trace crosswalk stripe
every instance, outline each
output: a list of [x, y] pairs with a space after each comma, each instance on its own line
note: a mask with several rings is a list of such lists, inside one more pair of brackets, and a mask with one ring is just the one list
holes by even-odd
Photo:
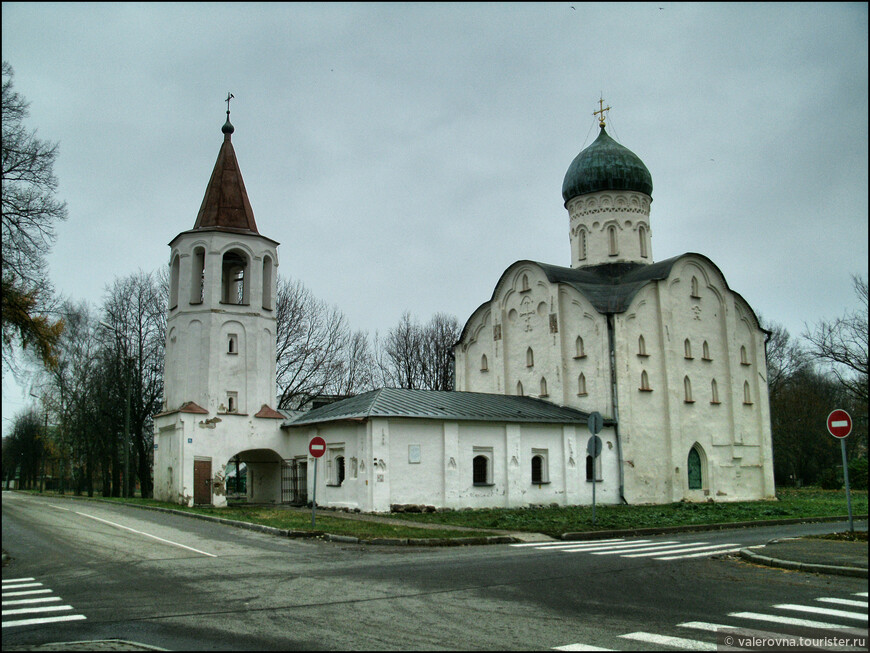
[[713, 643], [690, 639], [643, 632], [627, 633], [619, 637], [653, 644], [669, 646], [676, 648], [692, 650], [713, 651], [717, 651], [717, 645]]
[[13, 584], [3, 586], [3, 591], [14, 589], [20, 589], [32, 587], [38, 587], [42, 586], [42, 583], [36, 582], [29, 583], [25, 583]]
[[643, 543], [637, 543], [589, 547], [582, 549], [566, 549], [565, 552], [590, 552], [605, 551], [617, 553], [639, 549], [645, 549], [651, 547], [657, 547], [675, 543], [674, 541], [666, 542], [651, 542], [643, 541]]
[[[544, 547], [564, 545], [565, 546], [572, 546], [582, 544], [579, 542], [572, 542], [557, 541], [553, 542], [531, 542], [512, 544], [509, 546], [516, 547]], [[583, 542], [590, 544], [597, 544], [607, 542], [615, 542], [624, 541], [623, 537], [622, 538], [610, 539], [596, 540], [593, 542]]]
[[49, 589], [40, 589], [38, 590], [29, 590], [13, 592], [5, 592], [2, 594], [2, 598], [17, 596], [40, 594], [50, 593], [53, 591]]
[[[681, 545], [687, 548], [669, 547], [668, 548], [673, 550], [665, 551], [670, 554], [683, 553], [694, 551], [706, 550], [724, 547], [732, 547], [736, 546], [736, 543], [727, 543], [729, 544], [697, 546], [693, 546]], [[654, 552], [648, 552], [625, 555], [624, 557], [630, 558], [641, 557], [647, 557], [661, 554], [661, 550]]]
[[868, 592], [861, 592], [853, 594], [856, 596], [868, 597]]
[[577, 643], [578, 644], [573, 644], [555, 647], [553, 647], [553, 650], [568, 651], [613, 651], [614, 649], [606, 648], [583, 644]]
[[859, 607], [868, 608], [868, 601], [858, 601], [845, 599], [826, 597], [814, 599], [817, 601], [842, 605], [854, 607]]
[[2, 622], [2, 628], [33, 625], [46, 623], [63, 622], [68, 621], [83, 620], [87, 618], [83, 615], [75, 614], [77, 615], [70, 615], [51, 617], [45, 617], [12, 621]]
[[60, 606], [37, 606], [3, 611], [3, 616], [35, 613], [65, 611], [72, 610], [72, 606], [68, 605], [62, 605]]
[[7, 579], [2, 579], [2, 585], [11, 584], [22, 582], [34, 581], [36, 578], [28, 577], [29, 578]]
[[868, 621], [868, 615], [864, 614], [840, 610], [810, 606], [791, 604], [779, 604], [772, 607], [779, 609], [783, 609], [806, 612], [818, 614], [826, 616], [831, 616], [862, 621]]
[[613, 546], [621, 546], [618, 542], [603, 544], [597, 542], [595, 543], [562, 543], [551, 545], [535, 547], [536, 549], [545, 550], [576, 550], [578, 551], [595, 549]]
[[731, 617], [777, 623], [786, 625], [799, 626], [813, 628], [841, 630], [850, 628], [848, 626], [811, 620], [759, 613], [751, 612], [734, 612], [727, 615]]
[[632, 543], [627, 543], [623, 541], [617, 541], [606, 543], [599, 542], [581, 543], [577, 543], [567, 544], [560, 548], [580, 551], [587, 550], [595, 550], [603, 548], [616, 547], [633, 546], [643, 542], [647, 542], [647, 540], [638, 540]]
[[741, 547], [737, 547], [718, 551], [708, 551], [697, 553], [692, 553], [684, 555], [676, 555], [664, 557], [657, 557], [656, 560], [672, 560], [689, 558], [710, 556], [712, 554], [721, 554], [739, 551]]
[[2, 606], [6, 606], [28, 604], [42, 603], [60, 601], [62, 597], [56, 596], [51, 597], [47, 597], [26, 599], [22, 599], [6, 601], [2, 601]]

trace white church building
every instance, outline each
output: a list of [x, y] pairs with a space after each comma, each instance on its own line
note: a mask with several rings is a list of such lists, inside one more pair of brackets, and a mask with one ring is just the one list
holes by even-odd
[[[456, 392], [382, 388], [298, 414], [276, 411], [276, 321], [274, 316], [279, 243], [259, 234], [231, 141], [233, 129], [227, 112], [223, 142], [194, 227], [170, 241], [170, 302], [167, 323], [164, 410], [154, 417], [154, 497], [183, 504], [226, 504], [227, 476], [243, 472], [248, 502], [305, 503], [315, 496], [318, 505], [382, 512], [410, 505], [443, 508], [579, 505], [592, 502], [593, 479], [598, 503], [663, 503], [684, 500], [734, 501], [773, 497], [774, 491], [764, 332], [747, 301], [729, 288], [720, 270], [706, 257], [692, 252], [654, 263], [649, 218], [653, 181], [641, 159], [608, 136], [602, 119], [599, 137], [573, 160], [563, 182], [563, 196], [569, 216], [571, 268], [525, 260], [514, 263], [499, 278], [491, 297], [470, 316], [455, 347]], [[587, 455], [589, 413], [604, 415], [601, 456]], [[318, 460], [316, 496], [308, 443], [317, 435], [326, 441], [325, 455]]]

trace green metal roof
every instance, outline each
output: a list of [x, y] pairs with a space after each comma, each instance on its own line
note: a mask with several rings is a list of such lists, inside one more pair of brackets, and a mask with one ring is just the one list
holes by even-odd
[[567, 170], [563, 184], [562, 192], [565, 203], [577, 196], [603, 190], [630, 190], [644, 193], [651, 196], [653, 187], [650, 173], [639, 157], [632, 152], [609, 137], [602, 125], [598, 138], [575, 158]]
[[478, 421], [587, 424], [588, 413], [532, 397], [513, 396], [484, 393], [391, 388], [382, 388], [317, 408], [292, 419], [285, 420], [282, 427], [346, 420], [361, 420], [374, 417], [391, 417], [437, 419], [460, 421]]

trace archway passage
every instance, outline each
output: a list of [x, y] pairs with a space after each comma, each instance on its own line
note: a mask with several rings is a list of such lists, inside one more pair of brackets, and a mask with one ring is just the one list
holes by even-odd
[[282, 503], [282, 481], [284, 461], [278, 453], [270, 449], [253, 449], [239, 452], [232, 456], [225, 464], [225, 489], [227, 501], [234, 503]]

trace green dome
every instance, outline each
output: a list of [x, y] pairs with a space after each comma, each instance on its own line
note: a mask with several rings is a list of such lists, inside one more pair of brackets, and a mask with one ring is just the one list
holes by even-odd
[[562, 193], [565, 202], [580, 195], [607, 190], [627, 190], [640, 192], [652, 196], [652, 180], [649, 171], [638, 156], [609, 137], [602, 125], [598, 138], [575, 158], [569, 167], [564, 179]]

